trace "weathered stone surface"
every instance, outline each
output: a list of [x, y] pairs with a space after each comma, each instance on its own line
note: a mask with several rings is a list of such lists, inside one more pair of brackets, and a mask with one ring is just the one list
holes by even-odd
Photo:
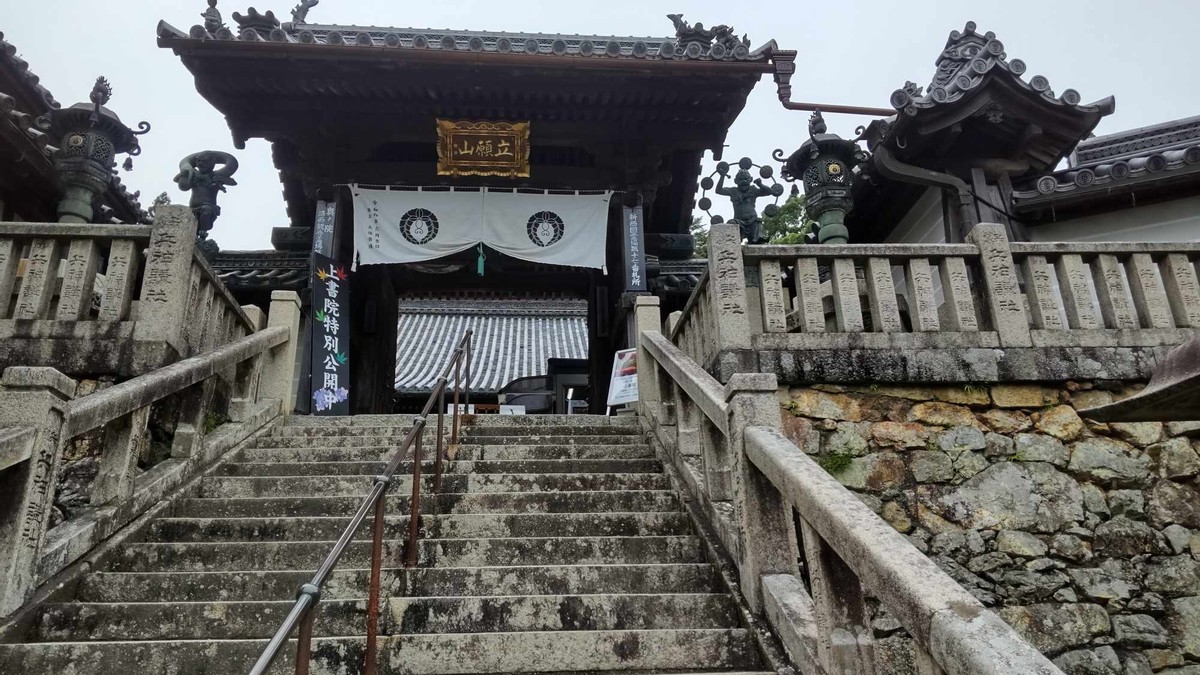
[[908, 420], [938, 426], [947, 427], [970, 426], [981, 426], [970, 409], [962, 406], [939, 402], [923, 402], [913, 406], [908, 415]]
[[871, 438], [882, 447], [917, 448], [925, 446], [929, 435], [928, 429], [923, 425], [915, 423], [907, 423], [888, 421], [873, 423], [870, 430]]
[[1147, 649], [1142, 652], [1142, 656], [1146, 659], [1148, 665], [1152, 671], [1156, 671], [1175, 666], [1183, 665], [1184, 661], [1182, 656], [1178, 651], [1167, 649]]
[[1070, 399], [1073, 406], [1078, 411], [1109, 404], [1113, 402], [1113, 397], [1111, 392], [1100, 390], [1084, 390], [1071, 393]]
[[861, 456], [867, 453], [868, 443], [860, 432], [856, 423], [848, 422], [839, 422], [834, 432], [828, 435], [824, 442], [824, 451], [831, 454], [847, 454], [853, 456]]
[[1138, 456], [1134, 448], [1123, 442], [1097, 437], [1076, 441], [1070, 446], [1071, 454], [1068, 468], [1072, 473], [1098, 481], [1137, 485], [1145, 483], [1149, 477], [1149, 459], [1144, 456]]
[[1164, 431], [1164, 425], [1160, 422], [1140, 422], [1138, 423], [1110, 423], [1109, 427], [1120, 439], [1139, 447], [1144, 447], [1157, 442], [1162, 438]]
[[1108, 556], [1130, 556], [1158, 552], [1158, 534], [1145, 523], [1119, 516], [1098, 526], [1095, 530], [1094, 548], [1097, 553]]
[[990, 397], [986, 388], [965, 386], [963, 387], [940, 387], [933, 389], [934, 397], [939, 401], [955, 404], [973, 406], [988, 406], [991, 402]]
[[917, 508], [917, 520], [921, 527], [933, 534], [942, 532], [953, 531], [960, 531], [963, 529], [960, 525], [950, 522], [928, 507], [923, 503], [918, 503]]
[[1033, 462], [1047, 462], [1063, 468], [1068, 464], [1069, 453], [1061, 441], [1052, 436], [1036, 433], [1019, 433], [1014, 438], [1016, 452], [1014, 456], [1014, 461]]
[[972, 426], [960, 426], [937, 434], [936, 441], [938, 448], [945, 452], [949, 453], [953, 456], [965, 451], [980, 450], [986, 448], [986, 441], [983, 433], [979, 428]]
[[1037, 385], [994, 385], [991, 390], [992, 399], [995, 405], [1000, 408], [1040, 408], [1048, 404], [1057, 402], [1057, 396], [1051, 391]]
[[1108, 502], [1113, 516], [1123, 516], [1139, 520], [1145, 516], [1145, 499], [1141, 490], [1111, 490], [1108, 495]]
[[884, 504], [881, 511], [881, 515], [885, 521], [898, 531], [902, 533], [907, 533], [912, 530], [913, 524], [906, 511], [903, 506], [894, 501], [889, 501]]
[[944, 494], [933, 504], [950, 520], [973, 528], [1030, 530], [1042, 532], [1055, 532], [1067, 524], [1083, 519], [1082, 497], [1077, 483], [1048, 464], [1040, 463], [1024, 464], [1005, 462], [991, 466], [953, 491]]
[[1091, 559], [1092, 555], [1091, 545], [1076, 536], [1068, 534], [1058, 534], [1051, 539], [1050, 552], [1056, 556], [1078, 562]]
[[952, 480], [955, 474], [952, 460], [947, 454], [937, 451], [918, 451], [911, 454], [910, 466], [914, 480], [921, 483], [948, 482]]
[[1114, 649], [1108, 646], [1103, 646], [1092, 650], [1077, 650], [1064, 653], [1053, 661], [1066, 675], [1121, 675], [1120, 662]]
[[1010, 438], [997, 433], [990, 433], [986, 435], [986, 444], [985, 453], [987, 457], [994, 459], [999, 459], [1010, 457], [1015, 454], [1015, 442]]
[[1084, 430], [1084, 423], [1072, 407], [1064, 405], [1060, 405], [1043, 412], [1035, 425], [1037, 430], [1065, 441], [1071, 441], [1078, 437]]
[[1094, 637], [1107, 633], [1110, 628], [1109, 616], [1100, 605], [1086, 603], [1071, 605], [1045, 603], [1023, 606], [1004, 607], [999, 610], [1000, 616], [1035, 647], [1045, 653], [1053, 655], [1069, 648], [1085, 645]]
[[877, 491], [897, 486], [905, 479], [906, 467], [900, 456], [894, 453], [878, 453], [862, 457], [854, 458], [846, 469], [836, 474], [835, 478], [845, 486], [852, 489]]
[[1193, 448], [1189, 439], [1182, 437], [1177, 437], [1162, 443], [1156, 444], [1147, 448], [1147, 453], [1158, 463], [1158, 473], [1161, 478], [1184, 479], [1197, 475], [1200, 471], [1200, 457]]
[[978, 575], [1011, 565], [1013, 561], [1009, 555], [999, 552], [993, 552], [971, 558], [967, 564], [967, 568]]
[[1169, 637], [1167, 631], [1153, 617], [1142, 614], [1124, 615], [1112, 617], [1112, 623], [1113, 629], [1118, 645], [1128, 647], [1161, 647], [1169, 644]]
[[790, 408], [794, 413], [814, 418], [831, 419], [856, 422], [861, 421], [862, 417], [858, 398], [843, 394], [821, 392], [813, 389], [802, 389], [793, 393]]
[[1193, 486], [1178, 483], [1168, 480], [1161, 480], [1153, 487], [1149, 494], [1149, 506], [1148, 510], [1151, 523], [1158, 527], [1163, 527], [1174, 522], [1192, 529], [1200, 529], [1200, 490]]
[[1047, 545], [1040, 539], [1034, 535], [1025, 532], [1013, 530], [1003, 530], [998, 533], [995, 541], [997, 550], [1019, 556], [1032, 558], [1044, 555], [1048, 549]]
[[1170, 557], [1154, 558], [1147, 564], [1145, 583], [1150, 590], [1171, 596], [1186, 595], [1200, 595], [1200, 564], [1188, 554]]
[[807, 454], [816, 454], [820, 449], [820, 434], [814, 427], [812, 421], [804, 417], [789, 414], [785, 414], [781, 416], [783, 434]]
[[1111, 514], [1105, 496], [1104, 491], [1091, 483], [1084, 483], [1080, 485], [1085, 507], [1089, 512], [1106, 516]]
[[1200, 658], [1200, 596], [1181, 597], [1170, 601], [1167, 622], [1172, 632], [1177, 636], [1179, 647], [1186, 653], [1194, 658]]
[[912, 639], [905, 636], [892, 636], [877, 640], [874, 644], [874, 654], [876, 673], [916, 673], [915, 652]]
[[1088, 569], [1068, 569], [1067, 573], [1078, 588], [1086, 597], [1103, 601], [1129, 599], [1133, 588], [1124, 578], [1110, 574], [1108, 570], [1096, 568]]
[[1200, 434], [1200, 421], [1192, 421], [1188, 422], [1168, 422], [1166, 425], [1166, 430], [1169, 436], [1190, 436]]
[[1192, 534], [1188, 528], [1176, 524], [1165, 527], [1162, 531], [1174, 553], [1179, 554], [1187, 552]]
[[1027, 414], [1019, 411], [993, 408], [981, 413], [980, 417], [983, 421], [992, 431], [1002, 434], [1011, 434], [1027, 430], [1032, 427], [1032, 422]]
[[953, 462], [956, 480], [966, 480], [976, 475], [981, 472], [989, 466], [987, 459], [982, 453], [974, 452], [963, 452], [953, 459]]

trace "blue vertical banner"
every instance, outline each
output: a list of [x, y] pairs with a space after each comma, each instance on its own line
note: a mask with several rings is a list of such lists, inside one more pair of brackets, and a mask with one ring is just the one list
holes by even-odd
[[313, 409], [316, 415], [348, 415], [350, 378], [349, 369], [349, 277], [344, 268], [325, 255], [314, 253], [314, 274], [312, 285], [311, 378]]
[[647, 278], [645, 264], [643, 215], [643, 206], [623, 207], [622, 234], [623, 251], [625, 272], [625, 292], [642, 292], [647, 290]]

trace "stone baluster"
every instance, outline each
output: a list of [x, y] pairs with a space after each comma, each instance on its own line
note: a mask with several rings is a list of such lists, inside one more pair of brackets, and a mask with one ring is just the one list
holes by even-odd
[[759, 265], [759, 286], [763, 320], [763, 331], [769, 333], [782, 333], [787, 331], [787, 301], [783, 290], [780, 263], [776, 260], [763, 260]]
[[[1016, 276], [1014, 263], [1004, 227], [994, 223], [980, 223], [968, 235], [968, 240], [979, 248], [980, 264], [991, 325], [998, 335], [1001, 347], [1028, 347], [1032, 345], [1029, 322]], [[970, 292], [968, 280], [964, 269], [962, 279], [956, 279], [955, 295]], [[957, 319], [961, 324], [963, 312], [957, 311]], [[956, 305], [960, 297], [955, 297]]]
[[887, 258], [871, 257], [866, 262], [866, 276], [869, 306], [872, 319], [872, 327], [875, 332], [900, 332], [903, 328], [901, 323], [890, 262]]
[[1054, 264], [1067, 316], [1069, 326], [1074, 329], [1089, 330], [1103, 327], [1092, 302], [1091, 290], [1088, 284], [1089, 271], [1079, 254], [1062, 254]]
[[1164, 256], [1160, 262], [1160, 273], [1163, 280], [1169, 305], [1174, 316], [1176, 326], [1182, 328], [1200, 328], [1200, 287], [1193, 262], [1184, 253], [1172, 253]]
[[19, 320], [33, 320], [46, 318], [54, 293], [61, 253], [60, 243], [53, 239], [39, 239], [33, 241], [28, 257], [24, 276], [13, 316]]
[[20, 245], [12, 239], [0, 239], [0, 319], [7, 318], [12, 296], [16, 281], [16, 276], [20, 260]]
[[139, 305], [138, 319], [134, 331], [134, 338], [136, 342], [166, 343], [180, 358], [189, 354], [185, 339], [187, 308], [192, 299], [189, 294], [189, 282], [192, 272], [197, 223], [189, 208], [182, 205], [163, 205], [156, 207], [154, 224], [148, 246]]
[[929, 332], [941, 330], [938, 316], [938, 306], [934, 290], [932, 272], [927, 258], [915, 258], [907, 261], [905, 269], [905, 279], [909, 294], [909, 311], [913, 329], [918, 332]]
[[1126, 262], [1126, 270], [1131, 285], [1130, 290], [1134, 305], [1140, 318], [1142, 327], [1147, 328], [1174, 328], [1174, 322], [1165, 290], [1156, 273], [1155, 265], [1151, 256], [1145, 253], [1133, 253]]
[[660, 300], [657, 296], [641, 295], [634, 298], [634, 310], [635, 342], [637, 348], [638, 410], [646, 419], [653, 419], [661, 413], [658, 380], [658, 369], [653, 359], [644, 346], [642, 337], [643, 333], [659, 334], [661, 323]]
[[282, 414], [290, 414], [295, 407], [296, 387], [294, 381], [294, 376], [299, 336], [300, 316], [300, 297], [293, 291], [273, 291], [268, 316], [268, 326], [283, 326], [288, 328], [289, 336], [286, 342], [270, 351], [259, 386], [260, 398], [281, 400]]
[[110, 423], [105, 430], [103, 451], [97, 476], [92, 488], [91, 505], [96, 506], [125, 501], [133, 495], [138, 470], [137, 465], [145, 439], [151, 408], [146, 406], [123, 418]]
[[1063, 322], [1058, 301], [1055, 295], [1051, 274], [1045, 257], [1038, 255], [1028, 255], [1022, 263], [1025, 281], [1025, 290], [1027, 295], [1032, 324], [1033, 328], [1059, 330], [1063, 328]]
[[720, 429], [701, 411], [697, 416], [698, 424], [698, 437], [702, 469], [706, 491], [711, 501], [728, 501], [733, 499], [733, 483], [734, 461], [731, 444]]
[[94, 286], [100, 258], [100, 250], [96, 240], [88, 238], [72, 240], [68, 248], [61, 287], [59, 293], [59, 301], [55, 317], [58, 321], [77, 321], [87, 319], [90, 313]]
[[797, 574], [795, 531], [788, 502], [771, 482], [748, 458], [745, 451], [745, 430], [751, 426], [767, 426], [778, 429], [781, 425], [781, 413], [777, 396], [777, 380], [774, 374], [742, 373], [732, 377], [723, 392], [728, 409], [730, 435], [727, 441], [734, 466], [733, 494], [736, 521], [740, 535], [740, 545], [738, 570], [743, 593], [754, 612], [761, 612], [763, 608], [762, 576], [769, 574]]
[[1109, 254], [1100, 254], [1092, 264], [1093, 280], [1099, 301], [1101, 314], [1106, 326], [1115, 329], [1131, 330], [1139, 328], [1135, 310], [1130, 303], [1127, 284], [1120, 264], [1116, 256]]
[[[252, 414], [259, 397], [260, 381], [267, 357], [264, 353], [237, 365], [233, 383], [233, 390], [229, 405], [229, 416], [231, 421], [236, 422], [246, 421]], [[266, 325], [266, 318], [260, 307], [248, 305], [241, 308], [252, 323], [254, 333], [262, 330]]]
[[950, 257], [942, 260], [939, 266], [939, 275], [941, 280], [944, 299], [943, 307], [946, 330], [953, 332], [978, 332], [978, 321], [976, 315], [975, 304], [970, 285], [970, 279], [964, 259], [959, 257]]
[[34, 435], [26, 458], [0, 471], [0, 616], [5, 616], [21, 606], [36, 585], [36, 571], [49, 523], [61, 454], [65, 404], [75, 396], [76, 382], [52, 368], [26, 367], [9, 367], [0, 379], [0, 428], [30, 427]]
[[818, 627], [818, 657], [828, 673], [874, 673], [873, 636], [862, 586], [858, 577], [801, 514], [801, 534]]
[[116, 240], [111, 242], [98, 318], [102, 321], [121, 321], [129, 318], [133, 292], [140, 263], [140, 248], [134, 240]]
[[741, 236], [737, 225], [721, 224], [711, 226], [709, 233], [710, 306], [712, 315], [711, 324], [715, 338], [715, 350], [718, 361], [715, 368], [717, 378], [724, 383], [735, 372], [754, 372], [757, 368], [757, 357], [751, 350], [751, 328], [741, 244]]
[[856, 269], [855, 260], [846, 258], [835, 258], [832, 263], [831, 277], [834, 308], [838, 332], [849, 333], [861, 333], [864, 328]]
[[794, 273], [795, 301], [797, 317], [797, 324], [801, 332], [810, 333], [825, 332], [825, 321], [818, 265], [816, 259], [810, 258], [798, 258], [795, 262]]

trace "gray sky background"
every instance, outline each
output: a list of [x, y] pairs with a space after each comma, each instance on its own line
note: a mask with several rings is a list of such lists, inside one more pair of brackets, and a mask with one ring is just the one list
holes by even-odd
[[[1117, 112], [1100, 123], [1098, 134], [1200, 114], [1200, 82], [1191, 34], [1200, 21], [1200, 3], [1195, 0], [1008, 0], [983, 4], [941, 0], [740, 3], [727, 1], [635, 0], [584, 1], [474, 0], [403, 2], [396, 0], [323, 0], [308, 16], [313, 23], [609, 35], [666, 36], [674, 33], [667, 12], [683, 12], [688, 22], [727, 23], [750, 36], [754, 48], [774, 37], [782, 48], [799, 50], [793, 100], [886, 107], [889, 94], [909, 79], [925, 87], [949, 32], [972, 20], [1004, 42], [1009, 59], [1020, 58], [1028, 64], [1026, 78], [1045, 74], [1055, 92], [1074, 87], [1087, 103], [1111, 94], [1117, 98]], [[196, 93], [190, 75], [171, 51], [156, 47], [155, 26], [160, 18], [183, 30], [199, 23], [205, 0], [40, 0], [0, 0], [0, 29], [61, 103], [68, 105], [85, 99], [97, 75], [106, 75], [115, 91], [110, 107], [130, 126], [143, 119], [154, 125], [125, 183], [141, 191], [144, 205], [165, 189], [178, 204], [187, 198], [171, 183], [181, 157], [204, 148], [231, 151], [239, 158], [238, 185], [223, 197], [214, 237], [224, 249], [269, 248], [270, 228], [287, 224], [280, 187], [265, 141], [251, 141], [245, 150], [234, 151], [224, 119]], [[777, 146], [789, 154], [805, 138], [808, 113], [785, 111], [778, 103], [770, 76], [764, 76], [729, 134], [726, 160], [748, 155], [764, 163]], [[829, 130], [847, 136], [870, 118], [828, 115]], [[286, 20], [295, 0], [256, 0], [259, 10], [271, 9]], [[218, 7], [231, 27], [233, 11], [246, 11], [247, 3], [222, 0]]]

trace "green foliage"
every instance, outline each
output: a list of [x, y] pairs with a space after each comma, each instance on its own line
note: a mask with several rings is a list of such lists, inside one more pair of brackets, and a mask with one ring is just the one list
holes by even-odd
[[962, 388], [965, 393], [969, 395], [976, 395], [986, 393], [986, 388], [975, 384], [967, 383], [969, 384], [964, 384]]
[[850, 453], [837, 452], [832, 454], [818, 458], [818, 464], [829, 473], [835, 475], [845, 470], [851, 465], [853, 457]]
[[[806, 216], [803, 197], [799, 195], [793, 195], [780, 205], [777, 213], [773, 216], [762, 216], [763, 232], [770, 244], [804, 244], [806, 236], [811, 228], [811, 223]], [[698, 258], [707, 258], [708, 225], [702, 223], [700, 217], [694, 217], [689, 231], [695, 239], [694, 256]]]
[[211, 412], [206, 414], [205, 418], [204, 431], [206, 435], [210, 433], [223, 424], [231, 420], [227, 415], [219, 413]]

